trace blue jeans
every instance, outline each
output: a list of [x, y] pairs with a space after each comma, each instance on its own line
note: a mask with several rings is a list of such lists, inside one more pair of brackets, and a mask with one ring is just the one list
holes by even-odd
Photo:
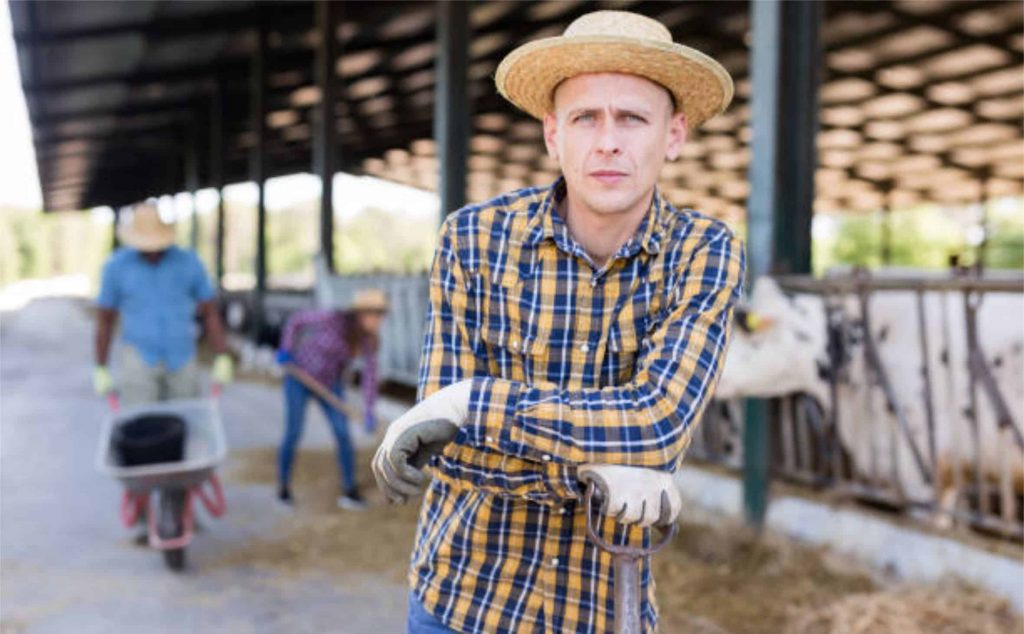
[[[286, 409], [286, 427], [284, 437], [278, 454], [279, 484], [283, 487], [287, 487], [290, 481], [290, 475], [296, 448], [302, 434], [307, 400], [312, 396], [318, 400], [331, 427], [336, 441], [338, 466], [342, 479], [342, 492], [347, 491], [355, 487], [354, 465], [355, 461], [353, 451], [349, 437], [346, 417], [312, 392], [292, 376], [285, 376], [283, 386]], [[331, 391], [336, 395], [342, 397], [341, 385], [337, 385]]]
[[420, 602], [416, 597], [414, 593], [410, 592], [409, 596], [408, 615], [406, 634], [455, 634], [454, 630], [450, 629], [436, 617], [425, 610]]

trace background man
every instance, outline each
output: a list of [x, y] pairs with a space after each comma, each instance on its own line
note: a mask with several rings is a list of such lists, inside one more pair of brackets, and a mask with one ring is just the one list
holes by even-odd
[[[431, 275], [429, 316], [420, 377], [420, 402], [391, 425], [373, 462], [376, 478], [391, 500], [403, 501], [428, 482], [411, 563], [410, 632], [601, 632], [610, 630], [614, 603], [611, 556], [587, 540], [580, 482], [595, 482], [605, 496], [605, 519], [599, 529], [608, 543], [640, 545], [650, 539], [648, 526], [674, 520], [681, 502], [671, 476], [679, 467], [695, 427], [714, 389], [744, 271], [742, 246], [725, 225], [691, 210], [675, 210], [655, 186], [664, 162], [678, 157], [688, 129], [725, 109], [734, 91], [726, 70], [705, 55], [674, 42], [665, 26], [635, 13], [604, 11], [581, 16], [561, 36], [528, 43], [509, 54], [496, 71], [497, 89], [514, 104], [542, 120], [548, 153], [560, 162], [562, 177], [548, 188], [519, 190], [451, 214], [443, 225]], [[648, 560], [640, 570], [644, 630], [654, 630], [657, 618]], [[434, 467], [432, 480], [416, 468], [429, 457]]]
[[99, 296], [95, 349], [94, 388], [101, 396], [116, 388], [108, 365], [112, 338], [118, 319], [123, 319], [119, 357], [120, 399], [125, 405], [199, 396], [200, 389], [196, 358], [195, 315], [201, 316], [209, 342], [216, 354], [211, 374], [214, 382], [224, 384], [232, 381], [233, 363], [226, 346], [223, 327], [214, 302], [214, 292], [202, 264], [194, 252], [174, 246], [175, 236], [173, 226], [162, 221], [156, 208], [148, 203], [135, 206], [128, 221], [118, 228], [123, 247], [115, 252], [104, 265]]

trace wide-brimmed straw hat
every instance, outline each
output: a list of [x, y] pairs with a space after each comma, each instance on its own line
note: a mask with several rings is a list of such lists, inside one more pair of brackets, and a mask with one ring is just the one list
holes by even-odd
[[386, 312], [389, 307], [388, 299], [386, 294], [383, 290], [370, 288], [372, 289], [361, 289], [355, 292], [353, 299], [348, 310], [357, 311], [363, 311]]
[[733, 97], [734, 89], [731, 77], [719, 63], [697, 50], [674, 42], [667, 28], [655, 20], [635, 13], [620, 11], [598, 11], [583, 15], [571, 23], [562, 35], [533, 41], [519, 47], [507, 55], [496, 71], [495, 80], [498, 91], [516, 106], [539, 119], [552, 110], [554, 91], [561, 82], [577, 75], [591, 73], [624, 73], [646, 78], [666, 88], [673, 96], [677, 112], [683, 112], [691, 129], [725, 110]]
[[163, 222], [156, 207], [149, 204], [141, 204], [134, 207], [129, 218], [118, 227], [118, 237], [122, 244], [146, 252], [162, 251], [173, 245], [176, 239], [175, 232], [173, 225]]

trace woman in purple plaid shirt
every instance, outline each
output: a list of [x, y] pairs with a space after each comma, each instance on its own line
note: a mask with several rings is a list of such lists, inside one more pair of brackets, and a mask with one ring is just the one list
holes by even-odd
[[[341, 377], [346, 367], [360, 355], [364, 361], [361, 383], [364, 409], [364, 424], [369, 432], [374, 428], [374, 406], [377, 396], [377, 356], [380, 328], [388, 306], [384, 291], [369, 289], [358, 292], [351, 307], [346, 310], [307, 310], [293, 314], [285, 324], [278, 356], [278, 363], [293, 365], [337, 396], [342, 397]], [[336, 441], [342, 491], [337, 503], [340, 508], [363, 509], [365, 505], [355, 479], [355, 459], [347, 428], [347, 419], [344, 413], [336, 409], [292, 375], [286, 374], [283, 385], [286, 408], [285, 433], [278, 455], [279, 473], [279, 498], [286, 503], [291, 503], [290, 477], [295, 451], [303, 430], [306, 403], [310, 396], [317, 398], [331, 426]]]

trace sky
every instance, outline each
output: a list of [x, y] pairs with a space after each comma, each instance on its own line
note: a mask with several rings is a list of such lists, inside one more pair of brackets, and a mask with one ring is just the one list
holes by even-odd
[[0, 2], [0, 207], [11, 206], [37, 209], [41, 207], [41, 198], [24, 97], [20, 87], [20, 81], [7, 2]]

